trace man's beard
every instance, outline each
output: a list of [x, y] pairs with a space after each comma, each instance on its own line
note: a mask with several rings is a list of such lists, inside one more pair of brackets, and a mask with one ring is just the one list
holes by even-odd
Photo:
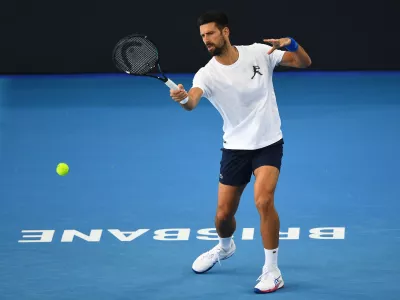
[[219, 47], [218, 47], [214, 44], [209, 44], [205, 46], [209, 46], [210, 45], [214, 47], [214, 49], [210, 50], [207, 49], [210, 55], [213, 56], [219, 56], [223, 54], [226, 49], [226, 45], [225, 40], [222, 45]]

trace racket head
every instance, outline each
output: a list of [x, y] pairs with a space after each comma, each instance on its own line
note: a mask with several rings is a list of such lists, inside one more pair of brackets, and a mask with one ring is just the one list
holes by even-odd
[[121, 71], [131, 75], [144, 76], [151, 72], [159, 63], [159, 59], [158, 50], [154, 43], [145, 35], [141, 34], [131, 34], [120, 39], [113, 49], [113, 61], [116, 67]]

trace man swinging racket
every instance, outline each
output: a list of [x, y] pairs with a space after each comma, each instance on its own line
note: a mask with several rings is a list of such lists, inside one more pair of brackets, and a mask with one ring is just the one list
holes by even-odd
[[199, 17], [198, 24], [203, 41], [212, 57], [208, 63], [195, 74], [192, 87], [187, 93], [181, 84], [178, 90], [170, 90], [171, 98], [177, 102], [188, 99], [179, 104], [187, 111], [195, 109], [202, 97], [207, 98], [222, 116], [224, 133], [218, 194], [218, 202], [215, 220], [215, 225], [220, 242], [212, 249], [202, 254], [194, 261], [192, 268], [195, 273], [203, 273], [209, 271], [215, 264], [232, 256], [236, 249], [232, 236], [236, 228], [235, 214], [242, 194], [254, 173], [255, 179], [254, 190], [255, 202], [260, 218], [260, 228], [265, 255], [265, 262], [262, 268], [262, 272], [254, 289], [255, 293], [266, 293], [276, 291], [284, 286], [283, 278], [277, 262], [278, 255], [280, 220], [274, 205], [274, 195], [280, 172], [284, 144], [280, 118], [273, 86], [272, 75], [275, 67], [279, 65], [297, 68], [305, 68], [311, 65], [311, 59], [302, 47], [292, 38], [268, 39], [263, 41], [273, 46], [260, 43], [242, 46], [235, 46], [230, 43], [228, 19], [224, 13], [208, 12]]

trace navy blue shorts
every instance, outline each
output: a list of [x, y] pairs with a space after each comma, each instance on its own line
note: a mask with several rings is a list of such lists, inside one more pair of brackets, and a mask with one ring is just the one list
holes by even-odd
[[261, 166], [273, 166], [279, 169], [280, 171], [283, 154], [283, 147], [284, 141], [282, 139], [277, 142], [266, 147], [254, 150], [234, 150], [222, 148], [222, 156], [220, 164], [220, 177], [219, 181], [223, 184], [235, 186], [246, 184], [250, 181], [254, 170]]

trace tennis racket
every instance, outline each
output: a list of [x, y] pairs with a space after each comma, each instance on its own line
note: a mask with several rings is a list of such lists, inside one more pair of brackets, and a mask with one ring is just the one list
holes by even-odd
[[[165, 76], [160, 66], [158, 49], [153, 42], [149, 40], [147, 36], [139, 34], [133, 34], [124, 37], [116, 44], [113, 50], [113, 60], [116, 67], [121, 71], [133, 76], [147, 76], [158, 79], [165, 83], [170, 89], [179, 90], [178, 86], [170, 79]], [[161, 74], [161, 77], [150, 73], [156, 66]], [[188, 98], [186, 98], [179, 103], [184, 104], [188, 102]]]

